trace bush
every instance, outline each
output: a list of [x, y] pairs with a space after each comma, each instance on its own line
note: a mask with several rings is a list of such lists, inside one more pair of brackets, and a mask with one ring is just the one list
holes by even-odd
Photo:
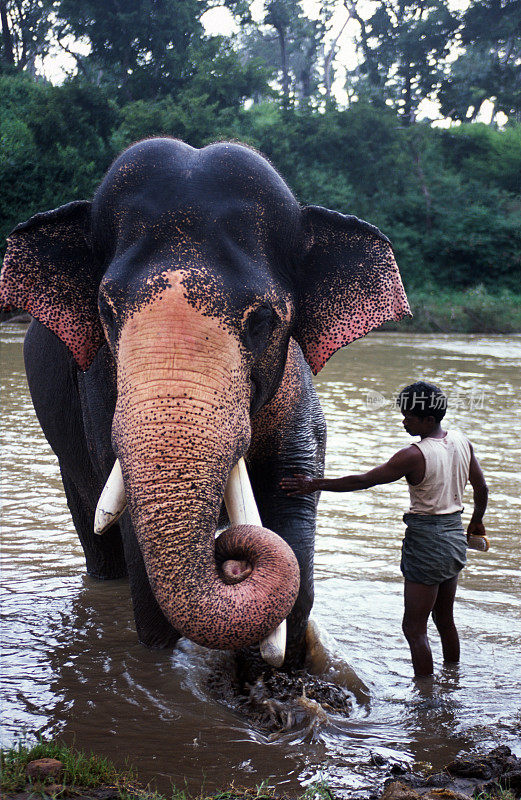
[[392, 110], [357, 101], [344, 111], [330, 104], [325, 111], [306, 104], [286, 111], [272, 99], [245, 109], [239, 103], [266, 75], [255, 75], [256, 65], [243, 70], [232, 53], [218, 48], [219, 59], [205, 93], [203, 78], [211, 63], [203, 58], [191, 81], [174, 96], [155, 100], [141, 100], [117, 106], [99, 87], [72, 80], [60, 87], [34, 83], [25, 76], [0, 76], [2, 111], [0, 127], [0, 236], [2, 240], [13, 226], [34, 213], [72, 200], [90, 197], [114, 156], [131, 143], [148, 136], [163, 135], [178, 137], [197, 147], [225, 137], [245, 141], [267, 156], [289, 184], [301, 203], [319, 204], [369, 220], [390, 237], [406, 285], [415, 291], [429, 283], [445, 290], [464, 290], [481, 283], [492, 296], [503, 288], [515, 293], [521, 283], [521, 205], [519, 179], [521, 164], [521, 124], [511, 126], [502, 131], [476, 124], [445, 130], [434, 129], [422, 122], [405, 128]]
[[425, 289], [408, 291], [408, 297], [413, 316], [399, 322], [385, 323], [383, 330], [406, 332], [440, 332], [508, 334], [521, 332], [521, 295], [503, 289], [496, 294], [488, 291], [482, 284], [459, 292], [439, 289], [435, 284]]

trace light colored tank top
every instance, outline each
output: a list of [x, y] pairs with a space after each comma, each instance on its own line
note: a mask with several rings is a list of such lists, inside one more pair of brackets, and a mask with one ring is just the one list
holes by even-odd
[[425, 474], [423, 480], [415, 486], [409, 485], [410, 513], [434, 515], [454, 513], [463, 509], [463, 491], [468, 480], [471, 455], [470, 443], [459, 430], [448, 430], [444, 439], [427, 438], [415, 443], [424, 455], [425, 461]]

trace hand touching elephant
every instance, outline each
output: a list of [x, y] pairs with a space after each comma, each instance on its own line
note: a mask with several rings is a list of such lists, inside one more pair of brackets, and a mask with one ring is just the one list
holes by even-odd
[[[287, 665], [303, 662], [305, 628], [313, 600], [313, 558], [316, 500], [313, 496], [287, 497], [279, 488], [280, 477], [291, 472], [322, 475], [326, 426], [310, 379], [336, 350], [384, 322], [408, 314], [407, 302], [388, 239], [364, 221], [314, 206], [301, 208], [277, 172], [256, 152], [238, 144], [218, 143], [199, 150], [170, 138], [141, 141], [124, 152], [110, 168], [92, 202], [75, 202], [31, 218], [13, 231], [1, 274], [1, 305], [24, 308], [34, 317], [25, 344], [26, 369], [35, 409], [48, 441], [58, 457], [68, 503], [85, 552], [88, 573], [100, 579], [129, 574], [138, 636], [148, 646], [169, 646], [182, 634], [209, 647], [244, 648], [266, 636], [289, 611]], [[279, 534], [293, 550], [301, 577], [285, 587], [276, 576], [290, 552], [264, 541], [263, 527], [231, 530], [225, 545], [215, 546], [215, 529], [224, 518], [223, 495], [231, 469], [245, 455], [263, 526]], [[104, 537], [93, 535], [94, 511], [116, 455], [121, 464], [128, 510]], [[246, 566], [239, 582], [229, 582], [221, 567], [230, 558]], [[271, 568], [258, 568], [267, 547]]]

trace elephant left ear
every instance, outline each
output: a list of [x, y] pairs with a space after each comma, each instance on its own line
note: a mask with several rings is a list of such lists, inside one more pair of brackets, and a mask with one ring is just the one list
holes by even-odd
[[298, 310], [293, 335], [300, 345], [313, 373], [317, 374], [328, 360], [338, 349], [363, 336], [386, 321], [399, 319], [411, 313], [390, 242], [377, 228], [353, 216], [348, 216], [317, 206], [307, 206], [302, 209], [304, 226], [304, 252], [298, 268], [299, 294]]
[[14, 308], [25, 310], [47, 327], [67, 345], [81, 370], [86, 370], [105, 339], [99, 319], [97, 299], [102, 270], [94, 258], [90, 245], [90, 202], [76, 201], [56, 209], [38, 214], [16, 227], [10, 235], [0, 277], [0, 309], [7, 310]]

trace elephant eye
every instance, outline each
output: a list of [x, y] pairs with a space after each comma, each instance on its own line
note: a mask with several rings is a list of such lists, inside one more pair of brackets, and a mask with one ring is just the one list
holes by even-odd
[[256, 354], [260, 352], [264, 349], [271, 334], [275, 326], [277, 317], [275, 312], [269, 305], [262, 305], [250, 314], [246, 321], [245, 332], [246, 346]]

